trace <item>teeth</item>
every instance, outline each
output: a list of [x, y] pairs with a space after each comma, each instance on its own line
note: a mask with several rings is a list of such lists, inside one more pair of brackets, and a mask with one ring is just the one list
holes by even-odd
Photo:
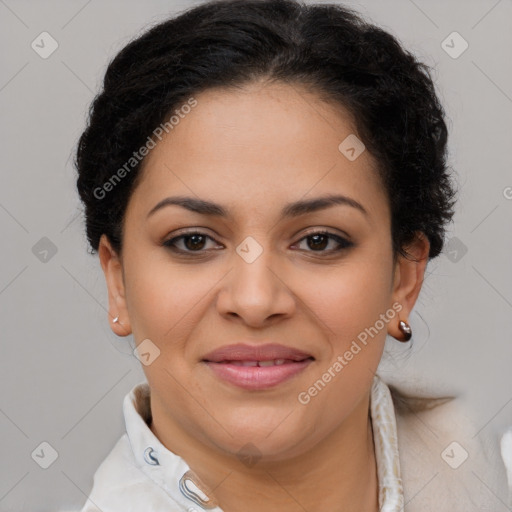
[[277, 360], [257, 361], [229, 361], [229, 364], [232, 364], [238, 366], [254, 367], [258, 366], [263, 367], [268, 367], [276, 365], [283, 365], [286, 360], [284, 359], [275, 359]]

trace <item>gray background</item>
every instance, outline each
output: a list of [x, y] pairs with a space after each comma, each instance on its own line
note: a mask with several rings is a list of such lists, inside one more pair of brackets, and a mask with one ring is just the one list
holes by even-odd
[[[0, 511], [79, 509], [92, 485], [92, 475], [124, 430], [122, 399], [133, 385], [145, 379], [138, 360], [132, 355], [133, 338], [116, 338], [108, 325], [106, 288], [97, 256], [88, 256], [71, 158], [90, 103], [99, 86], [108, 61], [139, 31], [198, 1], [42, 1], [0, 0], [1, 73], [0, 77], [1, 153], [0, 226], [1, 230], [0, 303], [2, 395], [0, 405]], [[464, 401], [475, 411], [477, 432], [497, 435], [512, 423], [512, 313], [512, 171], [510, 153], [512, 139], [511, 0], [435, 1], [415, 0], [369, 1], [349, 3], [400, 38], [406, 46], [436, 68], [435, 77], [450, 120], [450, 156], [461, 191], [456, 218], [448, 234], [449, 243], [443, 255], [429, 263], [427, 278], [411, 319], [414, 336], [413, 351], [402, 348], [394, 339], [387, 340], [391, 354], [382, 365], [381, 375], [388, 381], [405, 382], [437, 392], [461, 393]], [[43, 30], [50, 33], [60, 46], [45, 60], [30, 46]], [[31, 455], [45, 440], [58, 452], [58, 459], [47, 469], [42, 469]], [[456, 30], [470, 45], [457, 59], [447, 54], [441, 43]], [[447, 41], [458, 51], [461, 40]]]

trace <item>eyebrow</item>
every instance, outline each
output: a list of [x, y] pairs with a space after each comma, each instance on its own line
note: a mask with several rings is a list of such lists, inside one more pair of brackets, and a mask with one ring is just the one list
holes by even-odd
[[[347, 196], [341, 195], [328, 195], [308, 200], [302, 200], [285, 205], [281, 211], [281, 217], [296, 217], [338, 205], [345, 205], [357, 209], [366, 216], [369, 215], [366, 209], [356, 200]], [[220, 205], [206, 200], [183, 196], [176, 196], [174, 197], [168, 197], [162, 200], [151, 209], [147, 216], [149, 217], [162, 208], [172, 205], [180, 206], [192, 212], [197, 213], [202, 215], [215, 216], [226, 218], [230, 216], [229, 211]]]

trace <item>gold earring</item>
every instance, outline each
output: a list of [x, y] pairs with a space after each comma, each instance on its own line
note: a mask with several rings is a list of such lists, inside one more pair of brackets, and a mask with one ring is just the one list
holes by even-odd
[[398, 341], [405, 342], [406, 342], [410, 340], [412, 336], [412, 332], [411, 328], [409, 324], [401, 320], [400, 320], [398, 326], [404, 337], [404, 339]]

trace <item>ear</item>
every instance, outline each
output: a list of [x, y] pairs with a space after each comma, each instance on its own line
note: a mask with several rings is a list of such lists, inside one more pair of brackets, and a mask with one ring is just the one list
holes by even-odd
[[[111, 328], [116, 335], [120, 336], [128, 336], [132, 331], [125, 300], [125, 289], [124, 285], [122, 263], [116, 252], [112, 247], [106, 235], [101, 234], [98, 251], [100, 261], [105, 277], [108, 291], [109, 305], [109, 320]], [[113, 322], [115, 318], [119, 318], [117, 322]]]
[[424, 274], [428, 260], [430, 244], [424, 233], [417, 231], [414, 240], [409, 244], [405, 248], [410, 257], [408, 258], [398, 255], [394, 271], [394, 279], [392, 295], [392, 303], [398, 302], [402, 307], [398, 315], [398, 319], [392, 323], [388, 323], [388, 333], [398, 340], [403, 340], [404, 336], [398, 327], [399, 320], [407, 322], [421, 289], [424, 278]]

